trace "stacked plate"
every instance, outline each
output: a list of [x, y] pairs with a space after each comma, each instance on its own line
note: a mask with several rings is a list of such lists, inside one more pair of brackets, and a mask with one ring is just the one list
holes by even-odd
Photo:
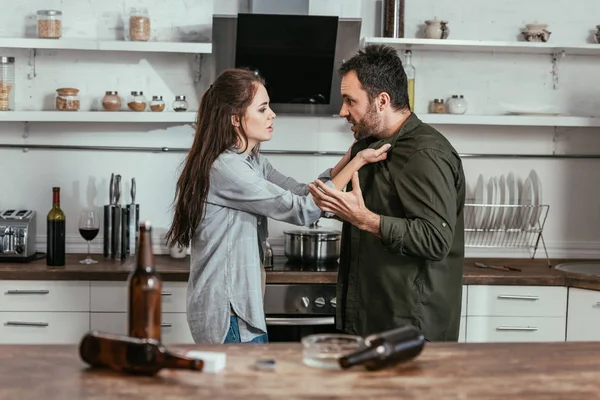
[[510, 172], [507, 176], [491, 177], [486, 183], [483, 176], [479, 175], [473, 194], [467, 186], [467, 203], [475, 204], [465, 208], [465, 227], [473, 229], [496, 230], [524, 230], [539, 227], [541, 212], [542, 196], [541, 183], [536, 172], [532, 169], [521, 186], [514, 173]]

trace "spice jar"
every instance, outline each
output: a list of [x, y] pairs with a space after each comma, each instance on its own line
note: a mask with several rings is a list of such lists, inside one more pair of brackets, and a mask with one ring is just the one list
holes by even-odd
[[119, 96], [117, 91], [106, 91], [104, 96], [102, 100], [102, 106], [104, 110], [109, 111], [116, 111], [120, 110], [122, 105], [120, 96]]
[[150, 20], [147, 8], [132, 8], [130, 12], [129, 23], [129, 35], [131, 41], [148, 41], [150, 37]]
[[57, 39], [61, 37], [62, 33], [62, 12], [57, 10], [38, 10], [37, 13], [37, 34], [39, 38], [46, 38]]
[[430, 112], [433, 113], [444, 113], [446, 112], [446, 108], [443, 99], [434, 99], [430, 106]]
[[188, 102], [186, 101], [186, 97], [183, 95], [178, 95], [175, 97], [175, 101], [174, 101], [172, 106], [174, 111], [179, 112], [186, 111], [188, 108]]
[[64, 111], [78, 111], [80, 107], [80, 99], [78, 94], [79, 90], [75, 88], [60, 88], [56, 90], [55, 106], [57, 110]]
[[448, 112], [452, 114], [463, 114], [466, 112], [467, 108], [467, 103], [463, 95], [454, 95], [448, 100], [447, 104]]
[[146, 100], [144, 95], [142, 91], [132, 91], [130, 97], [129, 95], [128, 104], [128, 108], [133, 111], [144, 111], [146, 107]]
[[15, 111], [14, 102], [15, 74], [14, 57], [0, 57], [0, 111]]
[[151, 101], [150, 106], [151, 111], [156, 112], [162, 112], [165, 108], [165, 103], [163, 100], [162, 96], [153, 96]]

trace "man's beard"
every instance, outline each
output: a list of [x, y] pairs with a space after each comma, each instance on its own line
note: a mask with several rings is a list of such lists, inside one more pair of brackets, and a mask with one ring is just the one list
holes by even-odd
[[376, 107], [373, 101], [369, 106], [369, 108], [367, 112], [360, 122], [351, 121], [349, 122], [354, 123], [354, 139], [360, 140], [372, 136], [376, 136], [379, 132], [381, 123], [381, 119], [378, 115], [376, 111]]

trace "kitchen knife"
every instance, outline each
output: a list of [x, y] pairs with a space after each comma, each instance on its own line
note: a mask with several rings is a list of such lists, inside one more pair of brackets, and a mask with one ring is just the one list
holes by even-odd
[[114, 211], [114, 173], [111, 173], [110, 183], [109, 190], [109, 204], [104, 206], [103, 225], [103, 255], [108, 258], [112, 256], [112, 250], [113, 236], [112, 223]]
[[113, 231], [112, 239], [112, 250], [111, 257], [114, 259], [121, 259], [122, 241], [122, 209], [120, 204], [121, 186], [121, 175], [116, 174], [115, 178], [114, 193], [114, 210], [112, 218], [112, 233]]
[[136, 255], [136, 249], [139, 233], [138, 227], [139, 225], [139, 204], [135, 204], [136, 192], [136, 183], [135, 178], [132, 178], [131, 185], [131, 203], [127, 205], [127, 231], [128, 247], [127, 249], [128, 255]]

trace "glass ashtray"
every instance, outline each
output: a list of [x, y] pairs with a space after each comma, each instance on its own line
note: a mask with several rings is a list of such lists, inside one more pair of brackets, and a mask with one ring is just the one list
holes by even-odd
[[341, 369], [338, 361], [340, 357], [353, 352], [363, 346], [364, 342], [363, 338], [360, 336], [345, 334], [316, 334], [304, 337], [301, 341], [303, 346], [303, 363], [307, 366], [324, 369]]

